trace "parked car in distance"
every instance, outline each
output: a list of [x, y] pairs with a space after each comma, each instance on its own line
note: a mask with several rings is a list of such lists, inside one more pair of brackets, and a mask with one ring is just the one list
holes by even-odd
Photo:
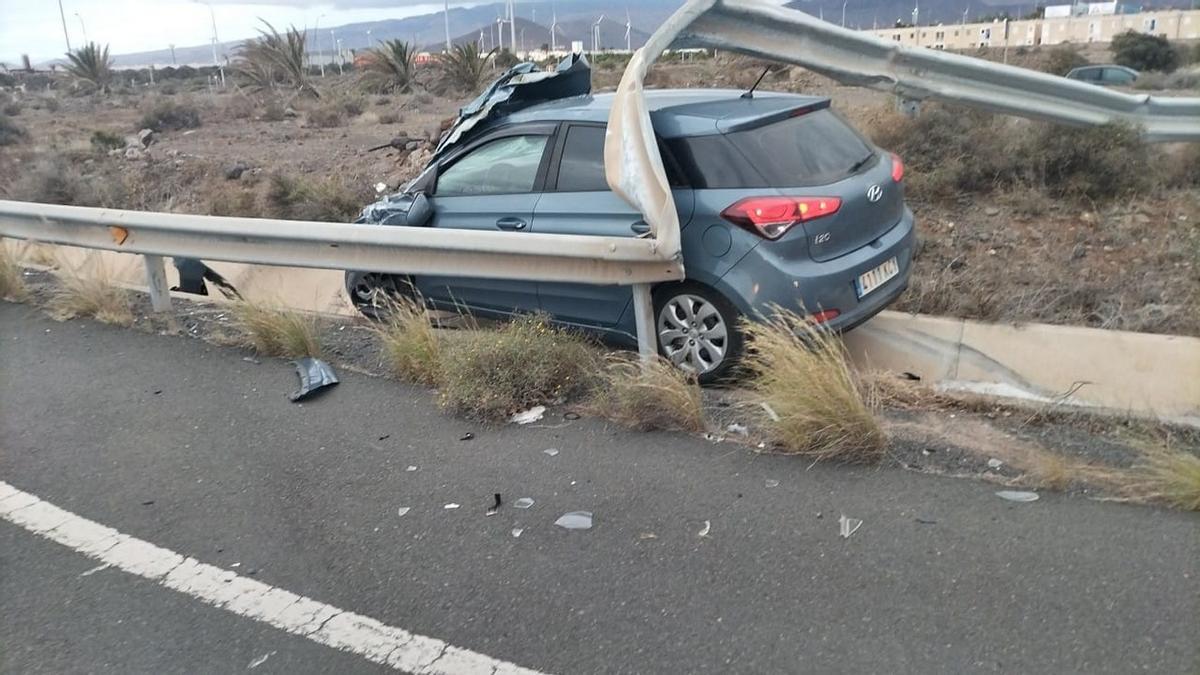
[[[776, 306], [802, 313], [836, 330], [850, 329], [888, 306], [906, 288], [915, 241], [913, 216], [904, 201], [902, 160], [874, 146], [831, 110], [829, 98], [764, 92], [748, 97], [732, 90], [649, 90], [645, 95], [679, 214], [686, 281], [658, 284], [653, 290], [656, 330], [661, 354], [709, 383], [725, 375], [743, 350], [739, 319], [768, 317]], [[406, 190], [366, 208], [359, 222], [396, 223], [393, 206], [405, 200], [419, 204], [421, 226], [508, 231], [514, 238], [530, 232], [637, 237], [649, 231], [640, 214], [607, 187], [603, 163], [605, 130], [613, 94], [568, 97], [523, 108], [477, 126], [472, 135], [436, 159]], [[430, 306], [493, 317], [541, 311], [559, 322], [628, 343], [636, 338], [630, 287], [435, 276], [398, 277], [357, 271], [346, 273], [347, 290], [356, 304], [368, 310], [377, 288], [399, 293], [414, 289]]]
[[1093, 65], [1074, 68], [1066, 74], [1066, 78], [1103, 86], [1110, 86], [1131, 85], [1139, 76], [1139, 72], [1131, 68], [1113, 64]]

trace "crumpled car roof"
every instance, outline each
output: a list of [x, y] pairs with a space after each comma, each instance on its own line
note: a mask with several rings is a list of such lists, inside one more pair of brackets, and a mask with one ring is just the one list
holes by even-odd
[[542, 71], [533, 63], [521, 63], [509, 69], [484, 90], [482, 94], [460, 110], [456, 121], [441, 139], [433, 154], [434, 159], [440, 157], [450, 148], [469, 135], [470, 131], [489, 118], [548, 101], [589, 94], [591, 90], [591, 73], [589, 64], [583, 54], [573, 54], [564, 58], [553, 71]]

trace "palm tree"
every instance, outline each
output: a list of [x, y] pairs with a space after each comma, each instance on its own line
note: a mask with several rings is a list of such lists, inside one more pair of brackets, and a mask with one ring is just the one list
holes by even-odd
[[409, 43], [396, 39], [384, 42], [368, 51], [362, 83], [370, 89], [381, 92], [394, 91], [400, 93], [407, 93], [413, 85], [415, 48]]
[[107, 91], [113, 75], [112, 67], [108, 44], [102, 49], [93, 41], [75, 50], [70, 51], [66, 55], [70, 63], [65, 66], [66, 71], [77, 79], [88, 83], [102, 91]]
[[281, 82], [295, 88], [299, 92], [310, 93], [315, 96], [320, 96], [309, 81], [309, 74], [305, 63], [306, 47], [306, 34], [293, 26], [281, 35], [270, 23], [263, 20], [266, 30], [260, 29], [260, 37], [244, 42], [238, 49], [238, 54], [234, 65], [236, 72], [248, 78], [260, 88], [272, 88]]
[[444, 76], [452, 85], [473, 92], [479, 88], [489, 60], [495, 54], [496, 48], [482, 55], [477, 44], [473, 42], [468, 43], [453, 45], [451, 51], [442, 54], [439, 58], [438, 62]]

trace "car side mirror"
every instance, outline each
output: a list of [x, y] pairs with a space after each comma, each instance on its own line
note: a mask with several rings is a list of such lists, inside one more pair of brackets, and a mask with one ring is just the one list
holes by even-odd
[[422, 227], [428, 224], [434, 213], [432, 205], [424, 192], [418, 192], [414, 197], [405, 220], [405, 225], [411, 227]]

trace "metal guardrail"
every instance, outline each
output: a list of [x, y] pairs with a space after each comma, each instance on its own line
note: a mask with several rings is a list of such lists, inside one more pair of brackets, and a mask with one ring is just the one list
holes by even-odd
[[[683, 279], [682, 263], [659, 258], [654, 240], [642, 238], [499, 232], [441, 228], [414, 228], [266, 219], [218, 217], [53, 205], [0, 200], [0, 236], [48, 243], [145, 255], [151, 302], [157, 312], [171, 307], [162, 256], [186, 257], [229, 262], [405, 274], [450, 274], [469, 277], [623, 285], [634, 286], [635, 309], [644, 314], [649, 305], [649, 283]], [[642, 352], [657, 353], [652, 330], [639, 326], [639, 341]]]

